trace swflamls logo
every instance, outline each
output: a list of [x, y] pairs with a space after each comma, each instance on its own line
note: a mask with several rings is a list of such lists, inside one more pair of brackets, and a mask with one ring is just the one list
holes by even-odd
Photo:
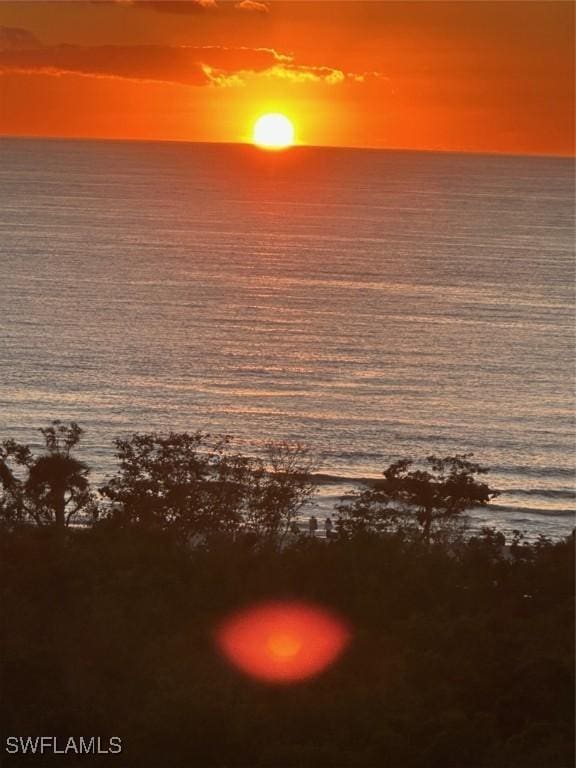
[[109, 738], [77, 736], [62, 737], [48, 736], [9, 736], [6, 738], [5, 749], [6, 753], [13, 755], [19, 754], [24, 755], [44, 755], [48, 754], [59, 755], [84, 755], [88, 754], [101, 755], [114, 755], [122, 752], [122, 742], [120, 738], [114, 736]]

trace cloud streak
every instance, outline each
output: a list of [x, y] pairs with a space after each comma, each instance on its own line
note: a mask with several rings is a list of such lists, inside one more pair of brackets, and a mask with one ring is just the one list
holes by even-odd
[[154, 11], [164, 13], [187, 15], [203, 13], [205, 11], [213, 10], [217, 8], [216, 0], [115, 0], [119, 4], [128, 5], [138, 9]]
[[269, 13], [269, 6], [264, 3], [253, 0], [243, 0], [240, 2], [236, 3], [234, 7], [240, 10], [259, 13]]
[[249, 78], [260, 75], [284, 80], [293, 83], [323, 83], [337, 85], [346, 82], [363, 82], [366, 76], [362, 74], [348, 73], [327, 66], [313, 66], [297, 63], [293, 56], [281, 53], [269, 48], [257, 48], [214, 46], [119, 45], [87, 46], [69, 45], [43, 46], [27, 30], [0, 27], [0, 73], [10, 72], [119, 78], [144, 82], [159, 82], [191, 86], [238, 86], [244, 84]]
[[[222, 10], [227, 8], [215, 0], [116, 0], [117, 4], [127, 5], [140, 9], [154, 11], [161, 13], [166, 13], [188, 15], [201, 13], [205, 11]], [[242, 11], [264, 14], [268, 13], [270, 9], [267, 4], [258, 0], [242, 0], [233, 4], [232, 8]]]

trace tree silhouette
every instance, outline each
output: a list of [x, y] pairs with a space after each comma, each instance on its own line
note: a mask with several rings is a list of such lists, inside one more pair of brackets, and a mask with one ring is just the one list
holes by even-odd
[[489, 470], [469, 460], [473, 454], [466, 454], [445, 457], [429, 456], [422, 462], [423, 468], [414, 468], [413, 460], [402, 460], [392, 463], [383, 473], [383, 479], [374, 481], [370, 488], [354, 495], [352, 501], [345, 501], [338, 506], [339, 517], [338, 526], [340, 533], [345, 536], [362, 531], [380, 533], [387, 533], [418, 529], [423, 539], [429, 543], [434, 531], [452, 523], [466, 510], [472, 507], [485, 505], [499, 493], [476, 478]]
[[[119, 463], [119, 471], [100, 489], [103, 496], [113, 502], [108, 517], [125, 526], [137, 525], [144, 528], [155, 529], [178, 528], [192, 533], [205, 527], [205, 521], [211, 518], [213, 502], [207, 483], [223, 452], [224, 441], [210, 441], [210, 435], [200, 432], [191, 434], [170, 432], [167, 436], [155, 433], [143, 434], [134, 434], [128, 438], [115, 440], [116, 452]], [[227, 514], [212, 522], [227, 529], [233, 528], [235, 523], [234, 515]]]
[[250, 473], [246, 487], [247, 492], [244, 516], [246, 530], [261, 538], [266, 538], [283, 542], [292, 529], [297, 515], [309, 502], [315, 490], [312, 475], [314, 468], [314, 461], [308, 449], [299, 444], [281, 443], [267, 445], [264, 460], [252, 460]]
[[137, 526], [151, 529], [170, 530], [192, 537], [236, 536], [243, 533], [263, 537], [283, 539], [297, 513], [312, 494], [311, 465], [308, 454], [302, 447], [284, 444], [268, 446], [266, 458], [250, 457], [231, 451], [229, 437], [218, 438], [202, 432], [190, 433], [167, 433], [133, 434], [130, 438], [115, 440], [120, 469], [100, 491], [111, 503], [107, 518], [123, 526]]
[[38, 525], [52, 525], [58, 530], [64, 530], [79, 513], [93, 510], [93, 499], [88, 478], [89, 470], [86, 464], [80, 461], [71, 454], [80, 441], [83, 431], [76, 422], [72, 422], [68, 425], [56, 420], [49, 427], [39, 430], [44, 437], [45, 451], [39, 455], [34, 455], [30, 446], [6, 439], [0, 447], [0, 516], [4, 523], [12, 525], [24, 522], [34, 522]]

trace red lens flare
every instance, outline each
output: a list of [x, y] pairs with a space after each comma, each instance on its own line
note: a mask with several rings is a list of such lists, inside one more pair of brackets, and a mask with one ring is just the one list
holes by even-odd
[[249, 607], [225, 619], [216, 632], [217, 645], [227, 659], [244, 673], [256, 679], [276, 683], [290, 683], [304, 680], [321, 672], [336, 660], [349, 642], [350, 632], [343, 621], [325, 609], [308, 603], [289, 601], [263, 603]]

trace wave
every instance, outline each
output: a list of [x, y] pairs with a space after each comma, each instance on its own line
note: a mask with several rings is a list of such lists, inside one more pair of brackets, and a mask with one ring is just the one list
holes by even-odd
[[531, 489], [507, 488], [500, 491], [502, 495], [526, 496], [531, 497], [535, 496], [550, 499], [565, 499], [576, 500], [576, 490], [554, 489]]
[[[502, 496], [515, 495], [534, 497], [539, 497], [553, 499], [570, 499], [576, 500], [576, 490], [566, 489], [536, 489], [507, 488], [503, 489], [498, 489]], [[348, 483], [356, 485], [360, 484], [369, 485], [377, 481], [382, 480], [382, 475], [370, 476], [361, 476], [343, 475], [321, 472], [313, 474], [313, 480], [315, 484], [320, 485], [344, 484]]]
[[494, 465], [490, 467], [490, 476], [501, 475], [514, 475], [516, 476], [523, 475], [531, 477], [556, 477], [569, 478], [573, 483], [576, 479], [576, 473], [574, 468], [560, 467], [541, 467], [525, 465]]
[[518, 514], [518, 513], [550, 517], [576, 517], [576, 510], [572, 509], [556, 509], [546, 508], [526, 507], [515, 505], [507, 505], [491, 503], [486, 507], [482, 507], [474, 508], [472, 511], [486, 510]]
[[344, 484], [361, 485], [369, 485], [382, 477], [359, 477], [347, 476], [325, 473], [313, 473], [313, 482], [317, 485], [323, 486], [326, 485], [339, 485]]
[[[488, 510], [507, 513], [518, 513], [551, 517], [569, 517], [576, 516], [576, 509], [540, 507], [528, 507], [521, 504], [500, 504], [492, 502], [486, 507], [479, 507], [470, 511]], [[362, 485], [369, 486], [376, 480], [381, 478], [371, 477], [355, 477], [326, 473], [317, 473], [313, 475], [313, 480], [316, 485], [323, 488], [346, 485], [352, 490]], [[570, 490], [520, 489], [503, 489], [499, 498], [504, 500], [508, 496], [524, 496], [531, 498], [576, 500], [576, 493]], [[334, 500], [340, 499], [340, 494], [322, 494]]]

